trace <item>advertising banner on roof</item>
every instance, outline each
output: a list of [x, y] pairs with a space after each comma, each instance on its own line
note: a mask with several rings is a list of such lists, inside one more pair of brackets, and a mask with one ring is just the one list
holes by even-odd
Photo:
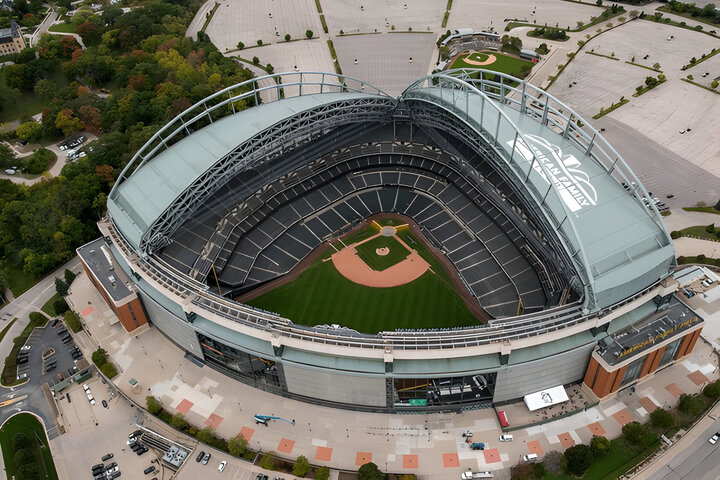
[[542, 390], [525, 396], [524, 400], [529, 410], [533, 411], [568, 401], [569, 399], [563, 386], [557, 386], [551, 388]]

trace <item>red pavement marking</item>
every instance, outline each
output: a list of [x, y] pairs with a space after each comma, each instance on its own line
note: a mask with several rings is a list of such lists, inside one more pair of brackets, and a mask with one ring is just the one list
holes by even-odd
[[670, 394], [677, 398], [681, 397], [682, 391], [673, 383], [669, 384], [665, 388]]
[[575, 443], [573, 439], [570, 435], [569, 432], [564, 432], [566, 433], [562, 433], [557, 436], [560, 441], [562, 448], [565, 449], [572, 447]]
[[367, 463], [373, 462], [372, 461], [372, 453], [370, 452], [357, 452], [355, 465], [359, 467]]
[[94, 307], [90, 306], [81, 311], [82, 316], [84, 317], [94, 312]]
[[318, 446], [316, 452], [315, 459], [321, 461], [329, 462], [331, 460], [333, 449], [329, 447], [324, 447]]
[[279, 443], [277, 449], [277, 451], [284, 453], [290, 454], [295, 445], [295, 441], [290, 439], [284, 438], [282, 438]]
[[418, 455], [403, 455], [403, 468], [408, 469], [417, 469], [418, 467]]
[[444, 468], [451, 468], [458, 467], [459, 465], [459, 457], [457, 453], [445, 453], [447, 454], [443, 454], [443, 464]]
[[205, 423], [206, 426], [210, 426], [213, 430], [217, 429], [217, 428], [224, 419], [224, 418], [214, 414], [211, 414], [208, 418]]
[[635, 418], [631, 415], [627, 409], [623, 409], [618, 412], [612, 415], [615, 420], [622, 426], [628, 423], [635, 421]]
[[186, 399], [184, 399], [177, 405], [176, 410], [178, 411], [184, 415], [187, 415], [190, 410], [194, 404], [194, 403]]
[[698, 371], [695, 371], [687, 375], [688, 378], [693, 381], [696, 385], [700, 385], [706, 382], [709, 382], [709, 380], [702, 372]]
[[526, 444], [530, 453], [534, 453], [538, 455], [538, 457], [542, 457], [544, 454], [544, 452], [539, 441], [535, 440], [537, 441], [528, 441]]
[[242, 436], [245, 440], [249, 442], [255, 431], [255, 430], [249, 427], [243, 426], [238, 436]]
[[491, 449], [487, 450], [483, 450], [483, 452], [485, 459], [485, 463], [496, 463], [501, 461], [498, 449]]
[[647, 397], [640, 397], [639, 396], [638, 401], [643, 408], [649, 413], [651, 413], [659, 407], [649, 398]]
[[603, 436], [606, 434], [606, 430], [605, 430], [598, 421], [594, 423], [587, 426], [593, 435], [599, 436]]

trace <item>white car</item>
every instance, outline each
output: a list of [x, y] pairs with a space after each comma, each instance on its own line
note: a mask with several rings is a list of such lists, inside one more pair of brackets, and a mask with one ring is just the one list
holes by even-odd
[[720, 433], [716, 433], [709, 439], [709, 443], [714, 444], [712, 445], [716, 444], [716, 443], [720, 437]]
[[223, 472], [225, 468], [227, 463], [226, 461], [222, 461], [219, 465], [218, 467], [218, 471], [221, 472]]

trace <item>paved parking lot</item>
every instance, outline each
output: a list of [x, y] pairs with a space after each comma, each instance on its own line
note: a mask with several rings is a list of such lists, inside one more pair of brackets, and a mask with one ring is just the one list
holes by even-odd
[[[287, 480], [294, 480], [298, 478], [293, 475], [276, 472], [268, 471], [233, 457], [224, 452], [211, 449], [201, 444], [189, 457], [185, 464], [177, 475], [177, 480], [195, 480], [199, 479], [208, 480], [216, 479], [235, 480], [255, 480], [258, 473], [264, 473], [272, 480], [277, 477]], [[199, 450], [211, 453], [211, 459], [207, 465], [196, 462], [196, 457]], [[223, 460], [228, 462], [224, 472], [218, 472], [218, 466]]]
[[[128, 434], [137, 429], [135, 425], [137, 410], [119, 396], [110, 397], [107, 385], [96, 377], [87, 382], [96, 401], [94, 406], [90, 404], [84, 392], [82, 385], [74, 384], [60, 394], [58, 402], [67, 433], [51, 441], [51, 447], [60, 479], [74, 479], [91, 478], [90, 469], [94, 464], [116, 462], [122, 473], [122, 478], [135, 479], [146, 478], [142, 471], [149, 466], [157, 464], [158, 453], [152, 449], [138, 457], [126, 444]], [[164, 468], [164, 475], [156, 476], [165, 480], [171, 478], [171, 470]], [[102, 463], [101, 457], [108, 453], [114, 453], [114, 458]], [[108, 401], [108, 409], [102, 406], [102, 400]]]
[[[64, 325], [63, 321], [58, 321], [52, 326], [55, 321], [51, 319], [45, 328], [36, 328], [24, 345], [29, 347], [28, 363], [18, 366], [18, 376], [23, 379], [23, 375], [29, 376], [39, 384], [47, 382], [51, 385], [57, 383], [57, 374], [62, 373], [63, 377], [67, 378], [75, 364], [70, 352], [75, 346], [74, 342], [63, 344], [60, 337], [57, 333]], [[57, 361], [57, 367], [47, 372], [44, 371], [43, 364]], [[42, 353], [50, 349], [55, 352], [48, 356], [45, 362], [42, 361]]]

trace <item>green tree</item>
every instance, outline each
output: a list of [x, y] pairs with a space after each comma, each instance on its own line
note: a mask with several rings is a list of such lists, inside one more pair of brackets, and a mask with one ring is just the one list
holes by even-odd
[[329, 479], [330, 471], [328, 467], [324, 466], [322, 466], [315, 470], [315, 480], [327, 480]]
[[651, 424], [657, 428], [666, 429], [671, 427], [675, 425], [675, 418], [671, 413], [664, 409], [658, 408], [649, 414]]
[[30, 439], [26, 434], [22, 433], [15, 433], [12, 438], [12, 445], [14, 451], [20, 450], [25, 448], [29, 448], [33, 445]]
[[622, 432], [624, 436], [629, 443], [633, 445], [641, 445], [648, 431], [646, 426], [635, 421], [625, 424], [622, 428]]
[[117, 374], [117, 371], [113, 364], [109, 362], [104, 363], [100, 368], [101, 373], [110, 379], [114, 378]]
[[232, 438], [228, 441], [228, 450], [231, 455], [238, 457], [242, 456], [246, 452], [248, 443], [246, 439], [240, 435]]
[[241, 40], [239, 43], [238, 41], [237, 48], [240, 50], [244, 49], [245, 45]]
[[305, 477], [309, 473], [310, 473], [312, 469], [306, 457], [302, 455], [297, 458], [295, 463], [293, 467], [293, 474], [300, 477]]
[[591, 448], [582, 444], [573, 446], [567, 449], [564, 454], [567, 462], [567, 468], [568, 472], [574, 475], [581, 476], [588, 470], [592, 463], [593, 459], [593, 454]]
[[257, 41], [257, 45], [260, 46], [264, 45], [263, 44], [263, 43], [262, 39], [258, 39]]
[[712, 399], [716, 399], [720, 398], [720, 380], [716, 380], [716, 381], [709, 384], [703, 389], [703, 394], [707, 397]]
[[[682, 412], [692, 416], [697, 416], [702, 412], [704, 408], [704, 404], [699, 396], [695, 395], [681, 394], [678, 405], [678, 409]], [[699, 259], [698, 255], [698, 262], [702, 263]]]
[[276, 461], [272, 455], [268, 454], [264, 454], [258, 463], [259, 467], [269, 470], [276, 470], [277, 466]]
[[61, 296], [66, 296], [68, 292], [69, 288], [69, 285], [65, 283], [62, 279], [56, 277], [55, 279], [55, 283], [56, 293]]
[[260, 62], [259, 58], [256, 56], [254, 56], [252, 60], [253, 64], [258, 65]]
[[313, 32], [309, 29], [305, 31], [306, 38], [311, 39], [313, 35]]
[[288, 42], [291, 40], [291, 36], [290, 34], [286, 34], [284, 37], [285, 41]]
[[170, 421], [170, 425], [178, 429], [183, 430], [189, 426], [189, 424], [186, 420], [181, 412], [177, 412], [171, 417]]
[[97, 350], [93, 352], [92, 357], [91, 357], [94, 364], [98, 366], [99, 368], [106, 363], [107, 363], [107, 352], [102, 348], [98, 348]]
[[16, 134], [19, 138], [28, 142], [35, 142], [39, 140], [41, 136], [42, 132], [42, 126], [38, 123], [34, 121], [29, 121], [19, 125], [16, 130]]
[[560, 451], [553, 450], [546, 453], [543, 459], [543, 463], [547, 471], [553, 475], [560, 475], [565, 472], [567, 463], [565, 457]]
[[384, 476], [375, 463], [370, 462], [363, 465], [359, 468], [358, 473], [358, 480], [383, 480]]
[[162, 406], [158, 400], [153, 396], [146, 396], [146, 405], [147, 409], [151, 414], [156, 415], [162, 410]]
[[717, 79], [714, 79], [711, 83], [711, 88], [716, 89], [718, 87], [719, 83]]
[[68, 312], [69, 307], [65, 299], [61, 298], [56, 298], [53, 302], [52, 306], [54, 311], [56, 315], [63, 315], [67, 310]]
[[14, 452], [13, 459], [14, 463], [16, 467], [34, 462], [34, 456], [31, 448], [22, 448]]
[[198, 432], [197, 436], [198, 440], [204, 443], [208, 444], [212, 444], [215, 440], [215, 436], [213, 431], [211, 427], [207, 426]]
[[705, 231], [708, 233], [712, 234], [715, 232], [715, 228], [714, 223], [707, 226], [706, 225]]
[[609, 453], [611, 445], [610, 441], [606, 437], [602, 436], [596, 436], [594, 435], [591, 440], [590, 445], [594, 458], [598, 458], [605, 455]]

